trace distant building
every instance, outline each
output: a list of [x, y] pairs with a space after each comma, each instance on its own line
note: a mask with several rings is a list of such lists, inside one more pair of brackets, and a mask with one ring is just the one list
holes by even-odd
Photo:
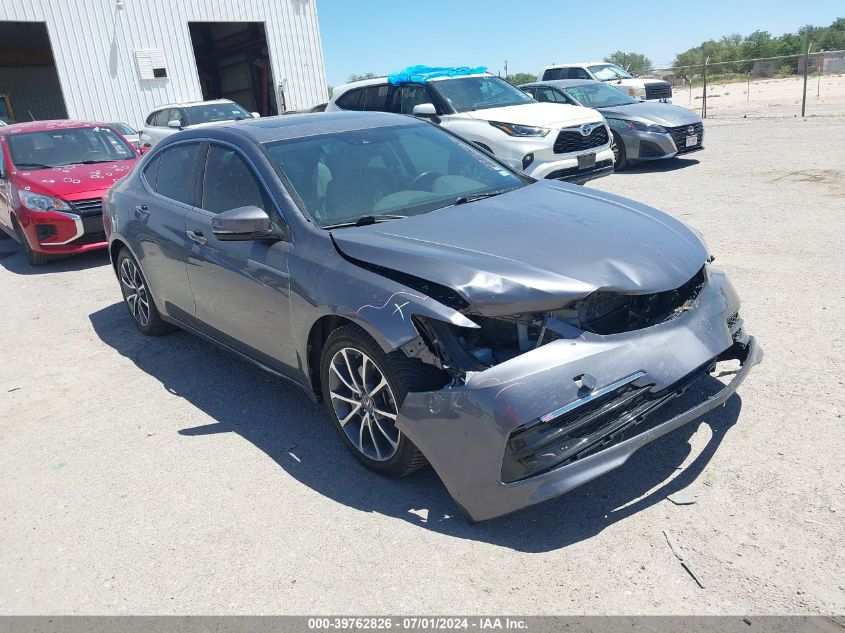
[[0, 6], [0, 94], [8, 95], [16, 120], [66, 118], [125, 122], [137, 127], [156, 105], [224, 97], [233, 100], [248, 110], [267, 115], [311, 107], [326, 100], [325, 72], [315, 0], [277, 0], [174, 2], [157, 0], [4, 0]]

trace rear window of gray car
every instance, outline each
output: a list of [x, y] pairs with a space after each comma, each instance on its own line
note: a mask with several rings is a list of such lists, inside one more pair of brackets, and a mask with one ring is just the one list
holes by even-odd
[[[192, 205], [194, 201], [195, 186], [194, 177], [197, 158], [201, 147], [199, 143], [186, 143], [167, 148], [153, 159], [144, 172], [148, 183], [156, 193], [167, 198], [186, 204]], [[157, 162], [155, 182], [150, 181], [153, 169]]]

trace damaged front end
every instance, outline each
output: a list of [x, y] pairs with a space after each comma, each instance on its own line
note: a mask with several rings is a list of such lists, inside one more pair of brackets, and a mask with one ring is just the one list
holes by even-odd
[[[475, 327], [461, 326], [416, 314], [413, 318], [420, 336], [401, 347], [405, 353], [442, 368], [453, 380], [442, 391], [408, 394], [396, 424], [427, 457], [456, 501], [472, 520], [487, 520], [563, 493], [622, 464], [637, 448], [724, 403], [762, 355], [754, 341], [743, 330], [737, 294], [723, 274], [704, 264], [688, 281], [669, 291], [641, 294], [593, 291], [554, 310], [491, 316], [475, 313], [469, 304], [461, 311]], [[666, 405], [720, 371], [725, 363], [733, 363], [731, 383], [677, 415], [669, 415]]]

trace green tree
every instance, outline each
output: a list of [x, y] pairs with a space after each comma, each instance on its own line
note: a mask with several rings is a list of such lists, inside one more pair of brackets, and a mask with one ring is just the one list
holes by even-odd
[[537, 81], [537, 76], [529, 73], [522, 73], [518, 73], [510, 74], [506, 77], [506, 81], [510, 83], [515, 86], [516, 86]]
[[651, 60], [642, 54], [634, 52], [629, 52], [617, 51], [605, 57], [604, 61], [618, 65], [634, 75], [639, 75], [644, 74], [653, 68]]
[[359, 74], [353, 73], [349, 75], [348, 81], [349, 83], [365, 79], [370, 79], [378, 76], [372, 72], [368, 72], [363, 74]]

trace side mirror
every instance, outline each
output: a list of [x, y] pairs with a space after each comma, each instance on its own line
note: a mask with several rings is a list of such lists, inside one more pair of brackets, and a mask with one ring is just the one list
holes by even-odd
[[422, 103], [414, 106], [412, 112], [414, 116], [429, 118], [433, 118], [437, 116], [436, 107], [431, 103]]
[[143, 145], [139, 148], [139, 152], [142, 156], [143, 155], [149, 151], [151, 147], [150, 145]]
[[255, 118], [259, 118], [261, 117], [260, 113], [256, 112], [251, 112], [252, 117]]
[[263, 210], [253, 205], [249, 205], [222, 212], [212, 218], [212, 230], [215, 237], [222, 241], [245, 241], [265, 239], [278, 239], [278, 234], [273, 231], [273, 226], [269, 215]]
[[178, 120], [172, 120], [168, 121], [168, 127], [172, 129], [182, 129], [182, 125], [180, 121]]

